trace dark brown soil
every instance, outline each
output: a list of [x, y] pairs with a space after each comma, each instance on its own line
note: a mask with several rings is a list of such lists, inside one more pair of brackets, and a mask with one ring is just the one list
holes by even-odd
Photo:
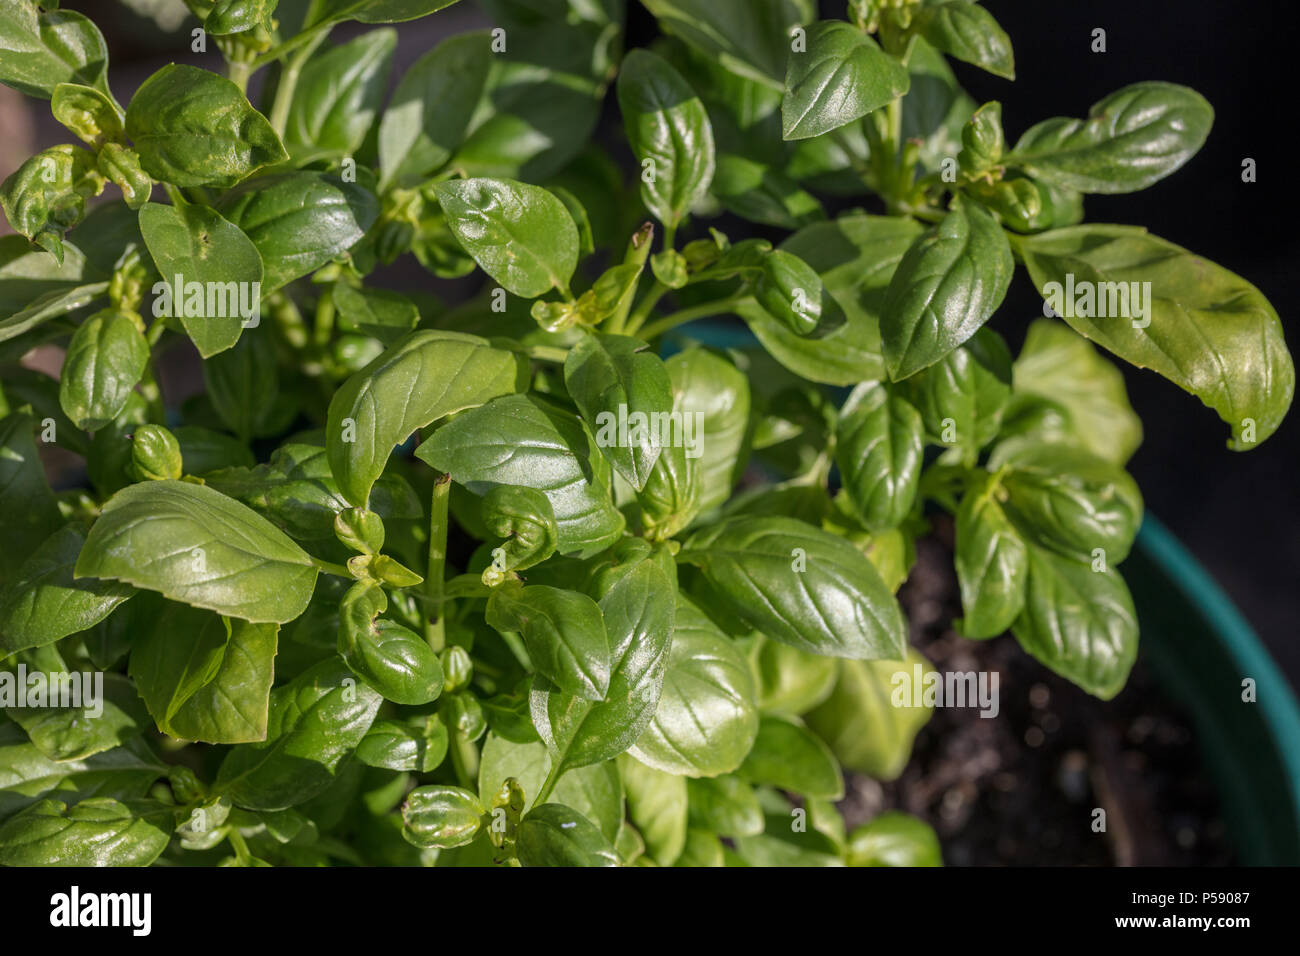
[[[885, 784], [859, 775], [850, 778], [843, 809], [851, 826], [887, 809], [900, 809], [926, 819], [938, 833], [947, 865], [1226, 865], [1234, 862], [1213, 784], [1203, 768], [1191, 723], [1162, 694], [1140, 656], [1126, 688], [1110, 702], [1099, 701], [1057, 676], [1025, 654], [1009, 634], [986, 642], [958, 637], [949, 624], [962, 613], [952, 561], [951, 523], [936, 519], [935, 533], [918, 542], [918, 563], [899, 596], [911, 623], [911, 641], [941, 671], [998, 671], [1001, 712], [993, 719], [980, 718], [977, 707], [939, 709], [918, 736], [911, 761], [899, 779]], [[1106, 832], [1093, 832], [1094, 809], [1106, 810]]]

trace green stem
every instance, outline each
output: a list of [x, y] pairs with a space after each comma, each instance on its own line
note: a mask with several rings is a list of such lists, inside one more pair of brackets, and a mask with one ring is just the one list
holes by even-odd
[[[642, 272], [653, 244], [654, 226], [652, 222], [647, 221], [643, 223], [633, 235], [625, 253], [624, 264], [635, 265]], [[633, 302], [635, 286], [622, 298], [618, 307], [608, 321], [607, 330], [610, 334], [618, 334], [623, 331]]]
[[754, 302], [752, 296], [744, 293], [682, 309], [647, 324], [639, 329], [640, 338], [651, 340], [680, 325], [699, 319], [734, 311], [739, 306]]
[[441, 651], [445, 645], [445, 616], [443, 605], [448, 519], [448, 505], [451, 479], [449, 474], [439, 474], [434, 482], [430, 504], [430, 524], [427, 568], [425, 578], [425, 594], [428, 599], [427, 620], [425, 632], [426, 639], [433, 650]]
[[333, 28], [335, 22], [325, 21], [314, 25], [257, 57], [252, 62], [253, 69], [258, 69], [275, 62], [309, 44], [316, 43]]
[[536, 345], [538, 346], [521, 346], [510, 349], [524, 355], [533, 360], [562, 364], [566, 361], [569, 350], [561, 347]]
[[228, 828], [227, 838], [231, 845], [239, 862], [246, 866], [251, 863], [252, 856], [246, 842], [241, 834], [233, 826]]
[[317, 28], [310, 40], [294, 52], [282, 67], [269, 119], [272, 126], [280, 137], [284, 136], [294, 92], [303, 66], [328, 35], [332, 27], [331, 23]]
[[314, 344], [323, 349], [329, 344], [334, 328], [335, 308], [333, 300], [332, 288], [326, 288], [318, 301], [315, 316], [315, 324], [313, 338]]
[[454, 772], [463, 787], [471, 790], [475, 788], [478, 774], [479, 753], [473, 742], [458, 731], [453, 731], [450, 750]]
[[671, 290], [657, 279], [653, 283], [645, 296], [632, 312], [626, 326], [627, 334], [634, 334], [645, 322], [661, 298]]
[[313, 565], [320, 570], [333, 575], [345, 578], [352, 579], [353, 576], [351, 572], [346, 566], [329, 562], [313, 557], [312, 556], [311, 561]]
[[254, 71], [253, 62], [233, 60], [228, 62], [227, 69], [227, 77], [234, 82], [241, 92], [246, 94], [249, 79]]
[[558, 782], [558, 780], [563, 771], [561, 763], [557, 763], [553, 764], [549, 772], [530, 807], [531, 809], [544, 804], [551, 794]]
[[169, 197], [173, 206], [180, 208], [186, 207], [189, 203], [184, 197], [178, 187], [168, 182], [164, 182], [163, 186]]

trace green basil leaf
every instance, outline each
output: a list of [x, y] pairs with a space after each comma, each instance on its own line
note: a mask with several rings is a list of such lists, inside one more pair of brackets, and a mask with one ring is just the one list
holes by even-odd
[[1114, 697], [1123, 687], [1137, 655], [1138, 626], [1130, 593], [1117, 569], [1096, 570], [1090, 565], [1065, 558], [1031, 545], [1024, 611], [1011, 629], [1023, 649], [1046, 666], [1104, 701]]
[[416, 452], [416, 456], [478, 494], [495, 485], [515, 485], [543, 491], [550, 501], [557, 524], [560, 553], [588, 556], [603, 550], [619, 538], [626, 523], [609, 498], [612, 478], [609, 462], [598, 452], [596, 440], [580, 419], [537, 396], [512, 395], [468, 411], [440, 428]]
[[951, 0], [923, 7], [916, 13], [912, 29], [940, 50], [958, 59], [1010, 80], [1015, 79], [1014, 58], [1010, 39], [991, 14], [982, 7], [967, 0]]
[[1124, 193], [1144, 189], [1182, 167], [1204, 145], [1215, 116], [1210, 104], [1191, 88], [1163, 82], [1141, 82], [1119, 89], [1092, 106], [1086, 121], [1060, 117], [1040, 122], [1025, 133], [1002, 162], [1057, 186], [1088, 193]]
[[172, 807], [141, 801], [128, 804], [112, 798], [85, 799], [70, 807], [59, 800], [43, 799], [0, 825], [0, 864], [9, 866], [147, 866], [160, 856], [170, 840]]
[[712, 778], [690, 779], [687, 784], [689, 799], [689, 820], [692, 827], [700, 827], [727, 837], [749, 836], [761, 833], [764, 828], [763, 810], [753, 788], [737, 776], [730, 774]]
[[[54, 289], [39, 296], [27, 306], [0, 320], [0, 342], [15, 338], [54, 319], [82, 308], [104, 295], [108, 290], [108, 282], [99, 282], [62, 289]], [[19, 235], [14, 237], [27, 246], [27, 240]], [[54, 259], [41, 250], [40, 254], [54, 263]], [[22, 347], [19, 356], [29, 351], [29, 347]]]
[[233, 347], [204, 362], [202, 371], [206, 394], [217, 414], [225, 425], [247, 444], [255, 435], [266, 434], [265, 424], [270, 417], [279, 395], [278, 364], [275, 343], [269, 330], [254, 330], [240, 337]]
[[[623, 788], [616, 765], [611, 760], [585, 767], [568, 770], [560, 776], [553, 792], [556, 801], [561, 801], [595, 823], [607, 839], [614, 840], [624, 825]], [[489, 733], [482, 748], [478, 780], [480, 801], [488, 805], [496, 795], [507, 778], [514, 778], [530, 800], [540, 792], [550, 768], [550, 758], [545, 746], [536, 741], [524, 744], [513, 743]]]
[[124, 117], [119, 108], [107, 93], [94, 87], [71, 83], [61, 83], [53, 89], [51, 100], [51, 111], [56, 119], [89, 145], [99, 149], [110, 143], [120, 142], [124, 137]]
[[543, 188], [511, 180], [481, 178], [438, 182], [433, 187], [453, 233], [482, 269], [509, 292], [525, 298], [534, 298], [554, 288], [566, 291], [578, 260], [578, 231], [562, 202]]
[[0, 549], [0, 580], [8, 580], [38, 547], [63, 524], [55, 498], [47, 483], [44, 470], [32, 436], [33, 418], [19, 412], [0, 419], [0, 512], [6, 516], [5, 525], [6, 548]]
[[[0, 238], [0, 317], [0, 341], [20, 333], [8, 333], [4, 330], [10, 323], [9, 317], [26, 309], [36, 301], [52, 293], [62, 294], [106, 277], [101, 270], [87, 263], [86, 257], [78, 247], [69, 242], [64, 244], [64, 262], [60, 263], [44, 251], [34, 247], [23, 236], [7, 235]], [[81, 302], [69, 310], [79, 308], [86, 303]], [[112, 261], [107, 267], [111, 271]]]
[[708, 436], [708, 440], [699, 442], [697, 467], [699, 484], [698, 505], [700, 511], [707, 511], [725, 502], [743, 472], [748, 459], [748, 428], [750, 404], [749, 380], [731, 361], [713, 352], [699, 348], [692, 348], [673, 356], [665, 361], [674, 393], [678, 396], [678, 405], [683, 416], [700, 415], [698, 433]]
[[284, 161], [289, 157], [276, 133], [264, 116], [254, 109], [234, 82], [211, 72], [192, 66], [172, 63], [153, 74], [142, 84], [126, 107], [125, 129], [140, 157], [142, 167], [155, 179], [183, 187], [198, 186], [231, 187], [262, 166]]
[[[681, 439], [663, 447], [643, 487], [636, 495], [646, 536], [651, 540], [660, 541], [673, 537], [689, 525], [700, 512], [700, 464], [698, 455], [704, 442], [697, 426], [688, 433], [685, 428], [699, 425], [698, 416], [689, 420], [683, 413]], [[674, 413], [680, 412], [685, 396], [677, 392], [674, 397]]]
[[[323, 550], [337, 549], [334, 525], [336, 514], [350, 506], [332, 475], [325, 451], [321, 446], [291, 442], [274, 451], [268, 463], [251, 468], [239, 467], [221, 469], [207, 474], [205, 480], [210, 487], [249, 506], [296, 540]], [[373, 510], [382, 520], [419, 518], [423, 513], [419, 499], [405, 479], [393, 474], [381, 476], [372, 489], [370, 501]]]
[[785, 74], [785, 90], [781, 105], [783, 138], [787, 140], [807, 139], [842, 127], [889, 103], [908, 91], [909, 75], [897, 59], [887, 54], [869, 37], [844, 21], [821, 21], [807, 28], [807, 50], [796, 50], [790, 54]]
[[425, 640], [395, 621], [375, 619], [386, 609], [388, 603], [382, 588], [372, 581], [358, 581], [340, 602], [339, 653], [352, 671], [385, 698], [400, 704], [421, 705], [431, 702], [441, 694], [444, 686], [444, 673], [437, 655]]
[[905, 644], [905, 627], [899, 607], [876, 570], [854, 546], [840, 537], [797, 520], [783, 517], [746, 518], [738, 516], [696, 533], [686, 542], [678, 558], [697, 566], [728, 608], [771, 638], [810, 652], [835, 657], [896, 659]]
[[0, 11], [0, 82], [31, 96], [49, 100], [59, 83], [78, 83], [107, 91], [106, 78], [108, 54], [104, 38], [92, 21], [80, 13], [55, 9], [57, 4], [47, 5], [50, 9], [42, 10], [31, 0], [15, 0]]
[[916, 239], [901, 260], [889, 284], [884, 301], [880, 328], [884, 357], [891, 380], [902, 380], [939, 360], [971, 337], [1000, 305], [1008, 289], [1014, 266], [1009, 242], [994, 218], [976, 203], [960, 202], [938, 223]]
[[452, 5], [458, 0], [325, 0], [315, 22], [337, 21], [349, 19], [364, 23], [386, 23], [403, 22], [420, 18]]
[[262, 294], [269, 294], [293, 280], [308, 275], [353, 247], [373, 224], [379, 212], [376, 198], [364, 187], [324, 173], [303, 171], [258, 177], [225, 194], [217, 205], [222, 215], [241, 228], [253, 242], [266, 265]]
[[662, 30], [681, 39], [726, 69], [780, 91], [785, 74], [792, 28], [815, 19], [814, 4], [801, 0], [643, 0], [643, 5], [656, 17]]
[[930, 867], [942, 865], [941, 847], [937, 836], [932, 828], [919, 818], [897, 811], [887, 811], [854, 830], [849, 836], [846, 851], [846, 860], [850, 866], [877, 866]]
[[794, 179], [764, 163], [731, 153], [719, 152], [711, 188], [712, 195], [729, 211], [753, 222], [794, 230], [827, 217], [821, 202], [814, 195], [800, 187]]
[[627, 753], [618, 757], [617, 764], [627, 796], [628, 816], [644, 840], [646, 854], [661, 866], [671, 865], [682, 853], [687, 838], [689, 809], [686, 778], [658, 771], [641, 763]]
[[74, 633], [91, 628], [135, 593], [131, 587], [116, 582], [91, 579], [74, 580], [73, 569], [86, 538], [84, 526], [74, 522], [61, 528], [44, 541], [20, 567], [17, 576], [0, 601], [0, 650], [9, 653], [52, 643]]
[[1015, 393], [1041, 396], [1057, 403], [1066, 411], [1073, 431], [1087, 450], [1117, 465], [1123, 466], [1142, 442], [1142, 423], [1130, 405], [1122, 374], [1085, 339], [1061, 323], [1043, 319], [1031, 324], [1021, 351], [1012, 368]]
[[602, 867], [618, 865], [618, 857], [612, 845], [594, 824], [575, 811], [559, 803], [548, 803], [529, 812], [520, 823], [517, 838], [518, 860], [524, 866], [595, 866]]
[[75, 569], [76, 576], [114, 579], [159, 592], [172, 599], [257, 623], [284, 623], [300, 616], [310, 600], [318, 573], [309, 556], [268, 521], [232, 499], [208, 487], [180, 481], [161, 480], [129, 486], [111, 497], [92, 527]]
[[857, 387], [846, 400], [837, 424], [835, 454], [844, 485], [868, 529], [879, 530], [899, 526], [912, 510], [919, 489], [924, 436], [922, 416], [898, 390], [880, 382], [867, 382]]
[[41, 151], [27, 160], [0, 185], [0, 205], [14, 230], [26, 236], [61, 262], [65, 253], [62, 241], [65, 232], [81, 222], [85, 215], [86, 200], [102, 192], [105, 179], [96, 171], [95, 154], [74, 145], [64, 144]]
[[406, 722], [391, 720], [376, 720], [358, 746], [356, 753], [357, 759], [368, 766], [399, 771], [426, 773], [436, 769], [446, 757], [449, 746], [448, 729], [438, 714], [432, 714]]
[[615, 23], [572, 26], [566, 15], [521, 29], [511, 30], [507, 52], [485, 55], [492, 63], [467, 136], [449, 162], [470, 176], [512, 177], [527, 182], [545, 181], [556, 174], [587, 147], [598, 120], [607, 80], [615, 69], [609, 51], [619, 32]]
[[238, 227], [208, 207], [196, 205], [168, 206], [148, 203], [139, 210], [140, 231], [163, 280], [155, 286], [154, 312], [177, 315], [204, 359], [233, 346], [247, 323], [251, 326], [260, 314], [260, 284], [263, 280], [263, 261], [253, 241]]
[[96, 164], [98, 172], [120, 188], [125, 204], [131, 209], [138, 209], [150, 199], [153, 187], [153, 181], [141, 166], [139, 156], [135, 151], [115, 143], [107, 143], [100, 149]]
[[339, 323], [342, 328], [355, 330], [378, 339], [386, 346], [390, 346], [415, 328], [420, 318], [418, 307], [406, 296], [389, 290], [364, 287], [358, 288], [341, 283], [334, 285], [332, 297], [338, 313]]
[[765, 310], [797, 335], [806, 336], [813, 332], [822, 318], [823, 306], [823, 284], [816, 272], [799, 257], [783, 249], [777, 249], [764, 258], [762, 269], [754, 286], [754, 295]]
[[445, 785], [419, 787], [408, 794], [402, 806], [403, 836], [414, 845], [425, 848], [449, 849], [466, 845], [472, 841], [481, 828], [486, 811], [475, 794], [463, 788]]
[[131, 677], [160, 730], [180, 739], [227, 744], [261, 741], [267, 737], [269, 703], [277, 644], [278, 624], [253, 624], [166, 601], [134, 637], [129, 664]]
[[[838, 680], [830, 696], [806, 716], [808, 727], [824, 740], [843, 768], [881, 780], [894, 780], [901, 774], [909, 759], [915, 736], [931, 717], [933, 708], [918, 703], [926, 674], [935, 671], [921, 654], [909, 648], [905, 661], [841, 661]], [[900, 673], [915, 685], [915, 696], [911, 702], [898, 700], [899, 689], [895, 682]]]
[[[1292, 402], [1295, 374], [1276, 311], [1255, 287], [1227, 270], [1138, 227], [1085, 224], [1018, 239], [1018, 247], [1033, 280], [1045, 296], [1062, 307], [1056, 310], [1074, 330], [1136, 366], [1153, 369], [1210, 405], [1233, 430], [1229, 448], [1245, 451], [1274, 433]], [[1139, 293], [1145, 310], [1124, 303], [1125, 293]]]
[[198, 426], [180, 426], [171, 430], [180, 447], [186, 473], [201, 476], [225, 467], [252, 467], [255, 461], [249, 448], [238, 440], [228, 435]]
[[1027, 547], [1005, 512], [1001, 498], [1005, 493], [997, 480], [987, 480], [970, 486], [962, 500], [956, 515], [955, 565], [962, 597], [964, 616], [957, 626], [961, 634], [973, 638], [989, 638], [1002, 634], [1019, 616], [1024, 605], [1028, 558]]
[[800, 722], [790, 719], [767, 715], [761, 719], [754, 746], [738, 771], [738, 775], [752, 783], [769, 785], [810, 797], [840, 798], [844, 792], [843, 779], [838, 765], [829, 748]]
[[490, 347], [485, 339], [456, 332], [422, 330], [406, 335], [342, 385], [331, 400], [328, 412], [326, 438], [328, 461], [341, 490], [352, 504], [364, 507], [375, 481], [380, 477], [394, 447], [408, 438], [412, 432], [452, 413], [470, 409], [517, 390], [522, 366], [512, 353]]
[[324, 792], [336, 780], [341, 766], [368, 732], [382, 700], [379, 694], [354, 678], [342, 661], [336, 658], [314, 666], [283, 687], [272, 690], [266, 741], [233, 748], [222, 762], [215, 785], [216, 792], [227, 795], [236, 806], [256, 810], [280, 810], [300, 804]]
[[753, 683], [747, 660], [724, 634], [691, 602], [679, 594], [672, 642], [659, 703], [653, 719], [629, 752], [639, 761], [661, 771], [695, 777], [728, 773], [739, 766], [752, 745], [758, 724]]
[[[114, 749], [140, 734], [149, 720], [130, 681], [118, 674], [103, 675], [101, 684], [92, 688], [92, 672], [74, 672], [69, 677], [80, 678], [81, 702], [70, 706], [60, 706], [62, 688], [51, 674], [48, 684], [48, 697], [38, 705], [37, 700], [29, 700], [28, 706], [4, 708], [8, 717], [25, 731], [34, 746], [46, 757], [59, 761], [79, 760]], [[48, 669], [69, 673], [69, 666], [56, 656], [57, 665]], [[29, 695], [38, 694], [28, 686]]]
[[1123, 469], [1078, 448], [1016, 441], [1000, 445], [991, 463], [1006, 469], [1000, 481], [1007, 495], [1002, 507], [1024, 536], [1075, 560], [1090, 562], [1098, 557], [1095, 549], [1102, 549], [1105, 562], [1119, 564], [1127, 556], [1142, 519], [1143, 503], [1135, 481]]
[[651, 352], [645, 351], [645, 343], [628, 336], [591, 333], [583, 335], [569, 352], [564, 364], [565, 387], [589, 425], [596, 432], [597, 443], [614, 468], [638, 491], [643, 489], [661, 451], [664, 437], [656, 423], [669, 421], [673, 406], [673, 386], [663, 361]]
[[488, 531], [505, 540], [499, 549], [493, 551], [494, 567], [500, 571], [522, 570], [540, 563], [554, 553], [558, 545], [558, 529], [549, 499], [542, 492], [529, 488], [499, 485], [486, 492], [481, 502], [481, 518]]
[[142, 377], [149, 358], [149, 346], [135, 319], [128, 314], [114, 310], [107, 310], [95, 314], [78, 327], [69, 344], [60, 379], [59, 395], [61, 407], [77, 427], [93, 431], [111, 422], [125, 406], [128, 394]]
[[980, 450], [997, 436], [1004, 413], [1011, 399], [1012, 366], [1010, 353], [1005, 342], [997, 333], [985, 326], [966, 342], [935, 364], [906, 380], [903, 391], [910, 403], [920, 411], [927, 437], [959, 450], [960, 460], [973, 465]]
[[835, 684], [839, 671], [836, 659], [809, 653], [789, 645], [759, 637], [750, 649], [750, 663], [754, 674], [758, 703], [762, 712], [799, 716], [813, 709], [829, 695]]
[[944, 159], [955, 158], [961, 147], [961, 132], [976, 106], [974, 100], [962, 90], [944, 56], [920, 36], [914, 38], [907, 59], [907, 67], [910, 79], [909, 91], [902, 101], [900, 131], [904, 141], [918, 141], [918, 161], [926, 172], [939, 172]]
[[90, 797], [110, 797], [122, 800], [133, 800], [142, 797], [157, 778], [167, 773], [167, 769], [137, 737], [124, 745], [80, 760], [55, 761], [40, 752], [16, 724], [0, 724], [0, 822], [46, 795], [55, 795], [69, 805]]
[[379, 29], [368, 32], [345, 44], [325, 49], [312, 56], [302, 70], [291, 102], [285, 128], [284, 143], [292, 157], [299, 160], [322, 156], [348, 157], [360, 149], [380, 109], [397, 40], [397, 31], [390, 29]]
[[488, 624], [499, 631], [512, 631], [520, 633], [529, 657], [538, 672], [562, 691], [590, 701], [602, 700], [610, 687], [610, 647], [600, 607], [588, 596], [579, 592], [540, 585], [521, 588], [502, 586], [494, 589], [488, 601], [486, 615]]
[[483, 32], [470, 32], [445, 39], [413, 64], [402, 77], [381, 120], [378, 145], [382, 188], [394, 183], [418, 182], [444, 165], [461, 143], [487, 81], [490, 65], [495, 58], [491, 52], [489, 36]]
[[628, 750], [653, 718], [660, 696], [672, 633], [676, 590], [654, 557], [647, 557], [610, 574], [619, 576], [601, 590], [598, 602], [610, 641], [610, 684], [603, 701], [594, 702], [565, 693], [543, 677], [535, 678], [529, 702], [533, 721], [556, 766], [571, 768], [601, 762]]
[[631, 50], [625, 58], [618, 74], [617, 93], [629, 144], [642, 169], [641, 196], [647, 208], [670, 230], [675, 229], [707, 192], [714, 173], [714, 148], [712, 128], [704, 105], [684, 79], [667, 61], [647, 50]]
[[[855, 215], [804, 227], [780, 247], [800, 257], [820, 275], [826, 290], [844, 315], [836, 322], [828, 315], [813, 335], [800, 336], [759, 307], [742, 307], [738, 310], [766, 350], [789, 370], [809, 380], [833, 385], [851, 385], [884, 377], [885, 367], [881, 353], [880, 322], [890, 278], [922, 227], [910, 221], [891, 217]], [[829, 314], [831, 303], [822, 301]]]

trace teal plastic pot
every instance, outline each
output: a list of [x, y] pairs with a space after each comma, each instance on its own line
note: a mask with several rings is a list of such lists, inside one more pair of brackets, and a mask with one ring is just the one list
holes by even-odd
[[[1300, 865], [1300, 708], [1287, 680], [1245, 618], [1209, 574], [1158, 519], [1148, 514], [1122, 571], [1132, 592], [1141, 628], [1141, 649], [1165, 693], [1193, 720], [1207, 770], [1217, 785], [1227, 826], [1241, 862], [1250, 865]], [[754, 349], [758, 345], [747, 329], [733, 325], [695, 323], [674, 333], [664, 352], [677, 351], [686, 339], [719, 348]], [[1254, 703], [1243, 700], [1246, 679], [1254, 680]]]
[[[1133, 594], [1141, 630], [1141, 647], [1165, 692], [1193, 719], [1206, 765], [1218, 787], [1225, 817], [1241, 862], [1252, 865], [1300, 864], [1300, 709], [1285, 677], [1238, 609], [1205, 570], [1159, 520], [1147, 514], [1133, 551], [1121, 568]], [[1245, 680], [1254, 680], [1255, 703], [1243, 701]]]

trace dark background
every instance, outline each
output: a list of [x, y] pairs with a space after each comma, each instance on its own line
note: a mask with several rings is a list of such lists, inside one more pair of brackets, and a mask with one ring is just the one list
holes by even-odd
[[[1086, 220], [1139, 224], [1238, 273], [1261, 289], [1279, 312], [1291, 350], [1300, 352], [1300, 304], [1295, 275], [1300, 244], [1295, 193], [1295, 110], [1297, 13], [1291, 0], [987, 0], [1014, 43], [1018, 81], [1009, 82], [956, 62], [952, 66], [975, 101], [1000, 100], [1009, 141], [1040, 119], [1055, 115], [1084, 116], [1092, 103], [1125, 84], [1154, 78], [1193, 86], [1213, 104], [1217, 118], [1205, 147], [1185, 168], [1141, 193], [1086, 198]], [[1294, 413], [1266, 443], [1246, 454], [1227, 451], [1228, 428], [1213, 411], [1159, 376], [1120, 364], [1146, 437], [1130, 466], [1152, 512], [1164, 521], [1227, 590], [1292, 679], [1300, 687], [1300, 654], [1296, 618], [1300, 584], [1300, 501], [1295, 473], [1300, 464], [1300, 416]], [[160, 46], [157, 33], [113, 0], [65, 0], [64, 6], [91, 14], [109, 38], [113, 84], [122, 102], [149, 73], [170, 59], [216, 68], [218, 54], [191, 55], [187, 44], [192, 20]], [[446, 34], [483, 25], [481, 12], [462, 2], [425, 20], [400, 25], [395, 76]], [[994, 322], [1017, 351], [1029, 320], [1042, 313], [1039, 297], [1022, 271]], [[655, 22], [635, 0], [630, 0], [627, 44], [644, 45], [656, 36]], [[32, 116], [41, 145], [66, 139], [51, 117]], [[822, 17], [844, 17], [845, 0], [822, 0]], [[1242, 183], [1242, 160], [1248, 156], [1257, 162], [1257, 182]], [[1106, 30], [1106, 53], [1091, 52], [1093, 28]], [[334, 35], [342, 40], [366, 28], [347, 24]], [[610, 96], [606, 119], [619, 122]], [[6, 121], [5, 140], [18, 129]]]

